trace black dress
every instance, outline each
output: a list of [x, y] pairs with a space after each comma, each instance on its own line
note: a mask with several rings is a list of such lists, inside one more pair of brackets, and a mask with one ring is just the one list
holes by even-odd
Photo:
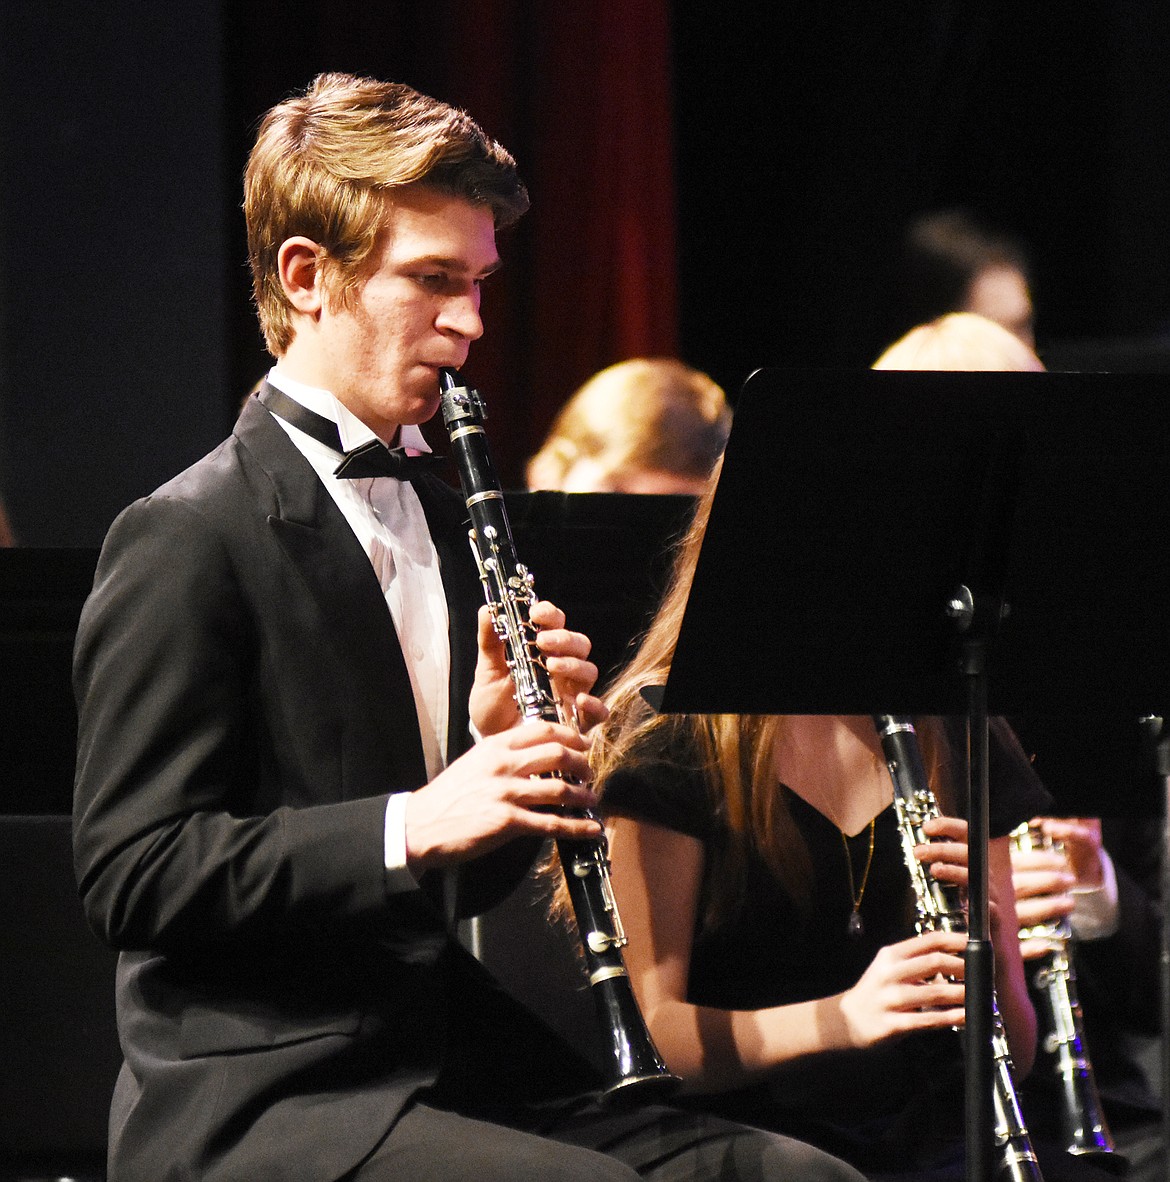
[[[848, 933], [853, 902], [840, 829], [802, 799], [780, 785], [811, 856], [811, 881], [807, 899], [791, 898], [759, 855], [749, 853], [744, 892], [733, 914], [707, 927], [701, 923], [711, 892], [709, 855], [701, 886], [688, 987], [690, 1003], [726, 1009], [746, 1010], [819, 999], [854, 986], [881, 947], [914, 935], [914, 906], [892, 804], [875, 818], [873, 857], [860, 908], [863, 929], [859, 936]], [[961, 1168], [963, 1143], [963, 1066], [958, 1037], [952, 1032], [936, 1030], [866, 1050], [820, 1054], [781, 1069], [764, 1084], [689, 1100], [702, 1109], [802, 1138], [852, 1162], [872, 1177], [906, 1173], [919, 1177]], [[698, 839], [714, 854], [729, 840], [729, 829], [693, 753], [663, 748], [661, 739], [651, 738], [659, 750], [646, 750], [607, 780], [602, 801], [604, 812], [651, 822]], [[997, 838], [1052, 805], [1050, 797], [1010, 740], [991, 745], [990, 835]], [[855, 883], [859, 883], [869, 854], [869, 826], [848, 840]]]

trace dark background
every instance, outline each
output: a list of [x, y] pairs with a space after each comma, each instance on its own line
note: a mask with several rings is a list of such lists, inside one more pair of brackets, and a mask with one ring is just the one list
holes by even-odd
[[1040, 0], [724, 3], [500, 0], [401, 0], [394, 2], [71, 0], [67, 3], [8, 2], [0, 48], [0, 225], [0, 488], [21, 542], [39, 546], [97, 545], [117, 510], [211, 448], [228, 431], [240, 398], [267, 365], [250, 307], [239, 199], [239, 174], [259, 113], [327, 68], [398, 78], [468, 108], [516, 154], [535, 198], [532, 213], [504, 245], [508, 273], [487, 302], [488, 336], [473, 351], [469, 372], [490, 402], [498, 469], [513, 486], [562, 400], [595, 368], [637, 352], [673, 352], [710, 373], [732, 393], [757, 365], [866, 366], [887, 342], [891, 251], [908, 216], [921, 209], [963, 202], [1028, 243], [1035, 263], [1040, 351], [1053, 367], [1166, 369], [1170, 318], [1168, 15], [1161, 0], [1053, 5]]

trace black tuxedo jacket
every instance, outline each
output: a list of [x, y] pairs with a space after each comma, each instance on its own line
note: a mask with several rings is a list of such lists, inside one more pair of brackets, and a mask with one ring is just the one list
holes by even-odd
[[[336, 1179], [357, 1163], [388, 1130], [410, 1095], [435, 1079], [443, 1049], [448, 991], [463, 954], [447, 933], [438, 889], [388, 896], [383, 880], [383, 819], [388, 793], [420, 787], [426, 777], [412, 694], [395, 630], [372, 567], [326, 489], [268, 412], [252, 399], [230, 438], [208, 457], [121, 514], [110, 530], [80, 623], [75, 656], [79, 741], [75, 802], [75, 864], [87, 916], [97, 931], [119, 950], [118, 1019], [125, 1060], [111, 1112], [110, 1182], [172, 1179]], [[441, 563], [451, 622], [451, 757], [467, 743], [467, 700], [475, 659], [475, 612], [481, 600], [458, 495], [434, 476], [417, 483]], [[511, 887], [534, 851], [514, 847], [463, 869], [464, 911], [476, 910]]]

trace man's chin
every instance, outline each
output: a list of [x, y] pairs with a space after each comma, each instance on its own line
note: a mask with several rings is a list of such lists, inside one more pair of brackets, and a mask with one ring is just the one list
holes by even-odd
[[419, 397], [412, 401], [411, 408], [401, 417], [401, 425], [419, 425], [432, 419], [438, 412], [440, 405], [439, 391], [436, 386], [434, 394]]
[[424, 366], [426, 376], [413, 384], [411, 392], [412, 404], [409, 417], [402, 421], [416, 424], [427, 421], [437, 413], [440, 403], [439, 366]]

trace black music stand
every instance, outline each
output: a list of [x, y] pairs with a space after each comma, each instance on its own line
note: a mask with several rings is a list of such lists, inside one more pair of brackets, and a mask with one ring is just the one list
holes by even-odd
[[968, 1045], [989, 1050], [967, 1058], [968, 1179], [991, 1178], [991, 964], [987, 902], [987, 715], [1063, 715], [1106, 729], [1131, 725], [1142, 715], [1165, 714], [1170, 692], [1170, 555], [1163, 518], [1170, 505], [1170, 379], [1163, 375], [759, 371], [744, 385], [662, 706], [664, 711], [728, 713], [967, 714], [969, 719], [970, 929], [967, 1003]]

